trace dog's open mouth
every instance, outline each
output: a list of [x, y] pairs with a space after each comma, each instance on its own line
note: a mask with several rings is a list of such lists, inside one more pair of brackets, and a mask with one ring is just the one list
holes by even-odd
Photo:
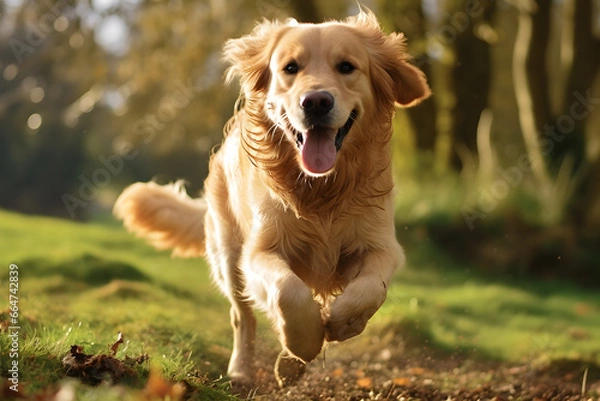
[[350, 130], [356, 118], [356, 111], [352, 111], [348, 119], [344, 125], [337, 130], [329, 127], [321, 126], [313, 126], [305, 132], [301, 132], [295, 131], [296, 135], [296, 143], [299, 149], [304, 168], [310, 173], [317, 175], [326, 173], [334, 167], [336, 159], [337, 153], [341, 148], [344, 139]]

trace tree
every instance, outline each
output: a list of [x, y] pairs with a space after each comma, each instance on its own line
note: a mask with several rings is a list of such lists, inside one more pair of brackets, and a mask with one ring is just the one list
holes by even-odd
[[563, 40], [561, 44], [567, 78], [563, 95], [562, 110], [562, 115], [573, 117], [573, 127], [569, 127], [571, 131], [563, 141], [557, 142], [554, 150], [550, 155], [549, 165], [555, 171], [569, 153], [574, 160], [574, 168], [576, 169], [585, 164], [585, 126], [591, 110], [585, 109], [575, 117], [572, 109], [574, 102], [579, 102], [576, 96], [583, 96], [592, 88], [600, 63], [600, 40], [594, 36], [592, 25], [594, 13], [591, 0], [569, 0], [564, 4], [563, 21]]
[[487, 108], [492, 74], [491, 55], [491, 37], [488, 33], [492, 28], [496, 6], [496, 2], [491, 0], [479, 2], [472, 2], [467, 0], [449, 1], [449, 17], [444, 23], [444, 29], [449, 36], [445, 38], [454, 56], [449, 68], [450, 89], [456, 99], [450, 112], [452, 117], [452, 123], [451, 130], [453, 151], [450, 157], [450, 165], [457, 170], [464, 168], [469, 156], [477, 156], [477, 130], [482, 112]]
[[[579, 174], [578, 181], [568, 213], [577, 225], [591, 234], [600, 227], [600, 158], [596, 156], [596, 160], [590, 160], [586, 152], [586, 144], [600, 138], [600, 132], [592, 129], [586, 139], [586, 124], [592, 111], [598, 104], [598, 98], [591, 93], [600, 65], [600, 38], [594, 35], [592, 24], [594, 10], [591, 0], [570, 0], [565, 4], [563, 36], [567, 39], [563, 41], [566, 55], [568, 76], [563, 97], [562, 116], [570, 116], [572, 125], [564, 140], [557, 143], [555, 151], [550, 154], [549, 166], [551, 170], [555, 170], [570, 157], [574, 174]], [[560, 131], [560, 116], [556, 121], [556, 128]]]
[[312, 22], [314, 23], [321, 22], [322, 18], [317, 6], [314, 0], [309, 0], [299, 1], [291, 1], [291, 5], [293, 17], [302, 22]]
[[548, 40], [550, 29], [551, 2], [544, 0], [529, 0], [518, 4], [519, 12], [517, 36], [515, 42], [513, 57], [513, 81], [519, 112], [519, 118], [524, 141], [531, 163], [533, 173], [541, 188], [549, 188], [549, 179], [542, 151], [540, 134], [543, 130], [544, 125], [551, 121], [550, 95], [548, 89], [548, 77], [546, 65]]
[[415, 57], [415, 62], [431, 80], [437, 76], [441, 84], [434, 86], [434, 91], [439, 96], [430, 98], [417, 107], [406, 111], [415, 130], [415, 142], [418, 150], [425, 154], [434, 153], [438, 137], [438, 120], [443, 111], [447, 109], [450, 116], [450, 126], [440, 128], [450, 132], [451, 140], [450, 166], [455, 170], [460, 171], [466, 162], [475, 160], [478, 152], [477, 143], [477, 133], [481, 114], [487, 107], [492, 73], [491, 56], [491, 46], [494, 36], [492, 27], [496, 6], [494, 1], [473, 2], [466, 0], [450, 0], [437, 5], [438, 9], [434, 12], [430, 10], [428, 17], [424, 13], [422, 0], [414, 0], [403, 2], [381, 0], [385, 20], [395, 30], [405, 32], [409, 40], [410, 51]]
[[515, 93], [518, 101], [521, 128], [542, 203], [557, 203], [552, 200], [557, 197], [559, 213], [553, 218], [567, 220], [579, 227], [589, 226], [590, 222], [600, 223], [597, 211], [600, 198], [596, 183], [600, 181], [600, 171], [597, 160], [590, 160], [586, 152], [586, 143], [599, 134], [593, 132], [586, 138], [585, 128], [587, 120], [598, 99], [591, 93], [600, 62], [600, 40], [594, 37], [592, 30], [593, 9], [591, 0], [569, 0], [564, 5], [561, 50], [566, 78], [566, 83], [562, 97], [562, 113], [554, 115], [551, 109], [546, 57], [551, 23], [552, 2], [541, 0], [531, 0], [525, 3], [517, 3], [519, 10], [518, 32], [514, 50], [513, 68]]
[[[92, 38], [92, 33], [83, 27], [79, 18], [69, 4], [61, 2], [43, 4], [35, 1], [26, 1], [13, 8], [7, 8], [0, 18], [4, 36], [0, 40], [0, 63], [2, 74], [0, 82], [0, 206], [32, 213], [69, 216], [61, 196], [77, 189], [85, 157], [84, 143], [89, 127], [86, 113], [96, 106], [92, 98], [88, 96], [84, 111], [80, 99], [93, 88], [95, 82], [102, 80], [106, 71], [105, 64]], [[69, 121], [67, 110], [78, 111], [80, 119]]]
[[[414, 58], [414, 62], [425, 74], [431, 80], [433, 74], [432, 61], [427, 52], [427, 30], [428, 24], [422, 9], [421, 0], [414, 0], [401, 2], [386, 0], [382, 0], [380, 4], [383, 21], [391, 30], [404, 33], [407, 38], [410, 53]], [[436, 149], [437, 133], [437, 109], [435, 98], [430, 97], [417, 107], [410, 108], [405, 110], [414, 128], [415, 136], [414, 140], [417, 148], [422, 154], [432, 157]]]

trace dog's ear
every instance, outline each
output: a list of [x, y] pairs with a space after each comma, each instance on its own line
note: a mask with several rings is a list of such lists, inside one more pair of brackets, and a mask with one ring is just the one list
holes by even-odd
[[425, 77], [424, 73], [417, 67], [409, 63], [406, 48], [404, 35], [395, 33], [387, 36], [387, 41], [391, 42], [393, 48], [396, 50], [395, 55], [389, 62], [387, 67], [387, 71], [392, 78], [396, 104], [403, 107], [410, 107], [417, 104], [431, 95], [431, 91]]
[[386, 102], [395, 102], [398, 106], [405, 107], [413, 106], [430, 96], [431, 92], [423, 72], [409, 62], [409, 58], [406, 48], [406, 43], [403, 33], [394, 33], [387, 35], [383, 32], [375, 15], [369, 9], [362, 9], [358, 15], [348, 18], [347, 23], [356, 28], [358, 33], [364, 40], [371, 59], [370, 70], [372, 86], [377, 99]]
[[246, 93], [266, 90], [270, 79], [269, 63], [273, 47], [281, 35], [281, 32], [286, 25], [281, 23], [265, 20], [255, 27], [251, 34], [240, 38], [228, 40], [225, 44], [223, 50], [223, 60], [230, 65], [226, 72], [226, 83], [231, 83], [235, 78], [239, 78], [242, 90]]

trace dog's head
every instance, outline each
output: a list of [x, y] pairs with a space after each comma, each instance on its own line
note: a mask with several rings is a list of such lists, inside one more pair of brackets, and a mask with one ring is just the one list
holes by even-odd
[[353, 141], [353, 136], [370, 135], [369, 125], [377, 118], [390, 119], [394, 104], [405, 107], [412, 106], [429, 96], [430, 92], [423, 73], [408, 62], [403, 34], [383, 34], [374, 15], [368, 11], [363, 12], [342, 22], [330, 22], [319, 24], [302, 24], [292, 20], [282, 23], [266, 21], [258, 25], [251, 35], [228, 41], [224, 48], [225, 58], [231, 65], [227, 77], [229, 81], [238, 76], [246, 98], [256, 100], [272, 124], [280, 128], [286, 138], [297, 150], [297, 158], [303, 171], [310, 176], [321, 176], [333, 171], [340, 151], [345, 141]]

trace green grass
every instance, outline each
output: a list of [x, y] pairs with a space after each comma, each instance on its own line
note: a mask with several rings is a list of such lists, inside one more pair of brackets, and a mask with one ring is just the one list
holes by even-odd
[[[45, 389], [63, 387], [75, 392], [78, 399], [132, 399], [144, 388], [151, 366], [172, 382], [187, 380], [193, 400], [230, 400], [220, 374], [225, 374], [231, 341], [228, 304], [211, 283], [209, 270], [202, 259], [171, 259], [168, 253], [156, 251], [126, 232], [115, 222], [84, 224], [39, 217], [31, 217], [0, 211], [0, 238], [3, 250], [0, 277], [1, 311], [7, 303], [9, 264], [19, 265], [20, 388], [28, 394], [37, 394]], [[542, 282], [482, 276], [468, 267], [456, 263], [431, 243], [406, 230], [400, 233], [404, 238], [410, 265], [397, 274], [386, 302], [367, 330], [373, 335], [391, 331], [402, 336], [419, 338], [435, 349], [478, 357], [516, 362], [541, 363], [560, 358], [577, 358], [598, 362], [600, 357], [600, 295], [563, 282]], [[84, 353], [107, 354], [119, 331], [126, 337], [116, 356], [120, 358], [149, 354], [150, 362], [137, 366], [133, 374], [117, 386], [89, 387], [66, 377], [61, 361], [73, 344], [84, 346]], [[9, 346], [7, 335], [0, 336], [2, 353], [0, 368], [5, 376], [11, 360], [5, 356]], [[273, 336], [263, 319], [259, 331], [260, 340], [272, 344]]]
[[458, 351], [484, 358], [521, 363], [545, 363], [554, 359], [582, 359], [597, 363], [600, 359], [600, 296], [597, 291], [585, 290], [567, 282], [512, 278], [500, 275], [486, 276], [467, 267], [455, 264], [452, 259], [426, 240], [408, 241], [409, 266], [397, 275], [386, 302], [375, 320], [378, 325], [392, 324], [400, 319], [427, 333], [428, 341], [438, 348], [452, 352]]
[[[2, 241], [4, 266], [0, 272], [2, 305], [7, 305], [9, 263], [19, 265], [19, 318], [21, 326], [20, 361], [22, 390], [30, 394], [63, 380], [65, 376], [61, 361], [73, 344], [83, 345], [85, 353], [108, 353], [108, 344], [115, 342], [118, 332], [124, 333], [126, 343], [121, 346], [118, 356], [136, 357], [144, 353], [150, 354], [150, 361], [170, 380], [177, 381], [196, 376], [205, 377], [196, 388], [197, 399], [228, 400], [224, 392], [204, 387], [201, 382], [209, 384], [226, 371], [231, 335], [228, 320], [229, 306], [212, 285], [209, 272], [203, 260], [172, 260], [168, 253], [155, 251], [123, 230], [119, 225], [87, 225], [51, 219], [0, 212], [0, 237]], [[140, 367], [139, 378], [126, 384], [138, 389], [143, 387], [149, 368], [148, 364]], [[7, 371], [10, 360], [3, 357], [0, 366], [3, 372]], [[111, 397], [112, 388], [101, 388], [94, 391], [107, 392], [102, 397]], [[84, 386], [74, 386], [81, 394], [91, 391]], [[7, 336], [1, 336], [2, 350], [7, 349]]]

